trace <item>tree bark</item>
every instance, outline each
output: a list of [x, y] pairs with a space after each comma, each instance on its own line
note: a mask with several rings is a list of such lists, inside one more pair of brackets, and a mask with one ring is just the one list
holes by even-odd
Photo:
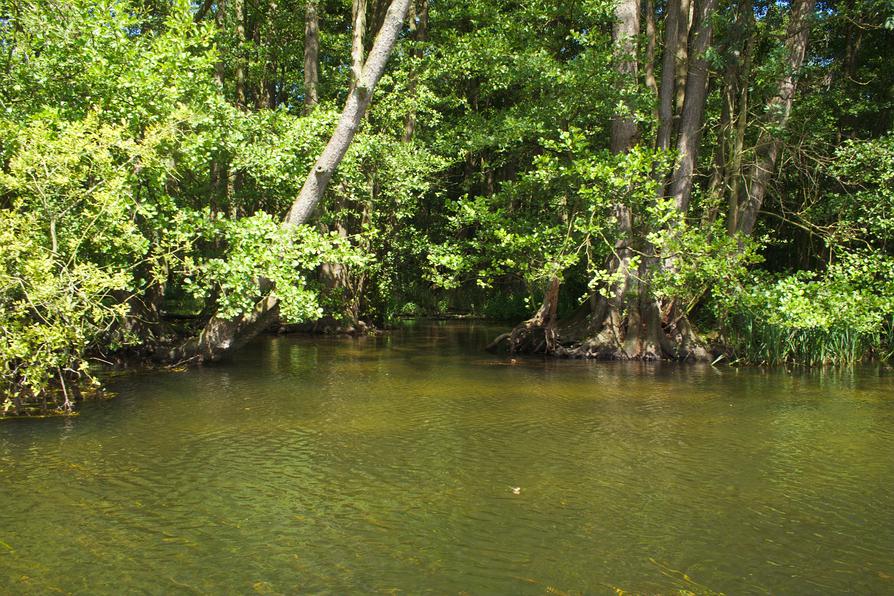
[[695, 0], [680, 0], [680, 11], [677, 24], [677, 39], [675, 61], [675, 97], [674, 101], [675, 113], [679, 118], [685, 98], [685, 86], [688, 70], [690, 36], [693, 20]]
[[815, 5], [815, 0], [793, 0], [786, 38], [784, 70], [779, 80], [777, 94], [769, 101], [767, 122], [759, 137], [755, 152], [755, 161], [751, 167], [738, 204], [737, 232], [749, 236], [753, 229], [770, 181], [774, 173], [777, 159], [782, 146], [782, 135], [790, 116], [797, 84], [797, 74], [803, 63], [809, 38], [811, 20]]
[[[415, 103], [417, 79], [417, 66], [424, 56], [424, 52], [421, 44], [427, 41], [428, 37], [428, 0], [421, 0], [420, 7], [417, 13], [415, 0], [411, 0], [409, 19], [410, 31], [416, 46], [413, 54], [416, 62], [410, 70], [408, 87], [411, 100]], [[415, 106], [412, 106], [405, 118], [403, 141], [410, 142], [414, 136], [416, 125], [416, 113]]]
[[670, 194], [674, 199], [676, 210], [681, 218], [687, 212], [692, 189], [694, 172], [698, 157], [702, 123], [703, 122], [708, 78], [709, 74], [706, 53], [710, 45], [712, 36], [712, 16], [717, 0], [700, 0], [699, 13], [697, 30], [693, 42], [686, 81], [684, 102], [680, 120], [677, 147], [678, 153], [677, 164], [671, 181]]
[[675, 77], [675, 72], [674, 68], [678, 42], [677, 27], [680, 16], [681, 7], [680, 0], [668, 0], [665, 28], [664, 47], [662, 62], [661, 84], [659, 90], [659, 103], [658, 114], [659, 126], [655, 145], [658, 150], [666, 151], [670, 148], [673, 128], [673, 108]]
[[305, 18], [304, 74], [304, 97], [305, 113], [309, 113], [318, 104], [319, 60], [320, 43], [319, 34], [319, 20], [317, 6], [317, 0], [308, 0], [306, 5]]
[[[373, 89], [381, 77], [401, 29], [410, 0], [393, 0], [364, 66], [358, 83], [350, 93], [336, 128], [322, 153], [308, 176], [300, 193], [283, 222], [283, 227], [299, 225], [307, 221], [322, 197], [328, 183], [348, 148], [371, 100]], [[239, 347], [263, 330], [275, 316], [278, 304], [274, 291], [270, 291], [267, 295], [259, 300], [252, 311], [234, 319], [226, 319], [216, 315], [212, 317], [198, 336], [175, 348], [157, 353], [156, 358], [163, 361], [184, 361], [188, 360], [207, 361], [217, 360]], [[261, 287], [262, 292], [269, 288]]]
[[728, 99], [731, 103], [730, 109], [736, 106], [737, 112], [732, 121], [735, 127], [734, 137], [731, 143], [726, 175], [727, 185], [727, 233], [732, 236], [737, 228], [739, 187], [741, 183], [745, 136], [748, 121], [749, 103], [749, 86], [751, 74], [751, 67], [756, 35], [754, 31], [754, 19], [753, 8], [751, 0], [746, 0], [743, 4], [741, 15], [743, 19], [738, 33], [747, 36], [742, 53], [736, 61], [737, 81], [736, 96]]
[[352, 78], [351, 82], [352, 88], [356, 86], [361, 77], [364, 63], [364, 37], [366, 26], [367, 0], [353, 0], [352, 7], [352, 49], [351, 53], [352, 61]]
[[645, 17], [645, 26], [647, 43], [645, 56], [644, 71], [644, 80], [646, 87], [650, 89], [657, 97], [658, 93], [658, 86], [654, 71], [655, 65], [656, 34], [655, 11], [654, 0], [646, 0], [644, 9]]
[[233, 10], [236, 26], [236, 57], [235, 66], [236, 102], [237, 107], [241, 108], [245, 108], [246, 104], [246, 96], [245, 92], [246, 78], [245, 72], [246, 68], [245, 61], [245, 19], [244, 0], [232, 0], [233, 4]]
[[[639, 22], [640, 13], [638, 0], [621, 0], [616, 4], [615, 13], [615, 23], [613, 29], [613, 43], [615, 51], [616, 69], [622, 81], [628, 84], [637, 82], [637, 38], [640, 29]], [[611, 149], [613, 153], [626, 152], [633, 144], [638, 132], [636, 121], [631, 115], [624, 114], [614, 116], [612, 120], [611, 135]], [[628, 103], [629, 110], [633, 107]]]

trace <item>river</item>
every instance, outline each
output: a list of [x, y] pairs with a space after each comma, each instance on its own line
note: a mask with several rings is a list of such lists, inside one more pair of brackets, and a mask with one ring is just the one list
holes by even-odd
[[843, 372], [519, 359], [491, 356], [481, 349], [499, 328], [475, 323], [436, 323], [402, 327], [387, 336], [357, 340], [287, 336], [259, 338], [227, 363], [185, 371], [127, 374], [108, 380], [116, 398], [85, 403], [79, 417], [0, 422], [0, 592], [22, 594], [58, 591], [77, 594], [314, 593], [592, 594], [693, 592], [697, 594], [894, 593], [894, 374], [876, 367]]

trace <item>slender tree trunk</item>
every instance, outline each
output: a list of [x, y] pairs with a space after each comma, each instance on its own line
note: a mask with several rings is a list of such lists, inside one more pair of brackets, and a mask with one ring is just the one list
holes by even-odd
[[749, 105], [749, 89], [752, 60], [756, 38], [752, 2], [748, 0], [742, 12], [743, 20], [742, 28], [747, 34], [743, 54], [738, 61], [738, 72], [737, 95], [735, 102], [737, 112], [733, 120], [735, 127], [734, 137], [731, 143], [729, 163], [727, 167], [727, 231], [729, 235], [733, 235], [737, 229], [739, 190], [743, 176], [742, 167], [744, 151], [745, 135], [748, 121]]
[[670, 186], [670, 193], [674, 200], [677, 212], [681, 218], [687, 212], [693, 184], [693, 178], [699, 152], [699, 144], [706, 100], [708, 76], [708, 66], [706, 56], [712, 37], [712, 16], [717, 0], [700, 0], [698, 26], [694, 38], [686, 82], [684, 103], [681, 115], [677, 145], [678, 155], [677, 163]]
[[194, 21], [197, 23], [203, 19], [210, 9], [214, 2], [214, 0], [204, 0], [197, 11], [194, 16]]
[[362, 73], [364, 62], [364, 37], [366, 25], [367, 0], [353, 0], [352, 9], [352, 49], [351, 53], [352, 61], [352, 89], [360, 79]]
[[244, 0], [232, 0], [233, 11], [236, 27], [236, 44], [237, 48], [234, 74], [236, 87], [236, 105], [240, 108], [245, 108], [246, 104], [246, 98], [245, 87], [246, 83], [245, 64], [245, 19]]
[[[673, 110], [675, 75], [674, 67], [678, 41], [677, 26], [680, 19], [681, 4], [679, 0], [668, 0], [667, 11], [665, 22], [665, 37], [662, 64], [661, 84], [659, 90], [659, 125], [656, 142], [656, 148], [664, 151], [670, 149], [673, 127]], [[658, 194], [663, 194], [663, 190]]]
[[306, 5], [305, 22], [304, 73], [304, 97], [305, 113], [309, 113], [318, 104], [319, 60], [320, 43], [319, 34], [319, 25], [317, 5], [317, 0], [308, 0]]
[[[367, 59], [358, 83], [350, 93], [335, 130], [325, 148], [312, 169], [300, 193], [284, 221], [283, 226], [299, 225], [307, 221], [322, 197], [330, 179], [347, 150], [371, 100], [373, 90], [383, 73], [402, 26], [410, 0], [393, 0]], [[208, 361], [217, 360], [243, 344], [265, 328], [276, 314], [278, 300], [274, 291], [270, 291], [250, 312], [231, 320], [216, 316], [212, 317], [198, 336], [175, 348], [155, 355], [161, 361], [182, 361], [189, 360]]]
[[746, 38], [750, 39], [750, 24], [753, 19], [753, 6], [751, 0], [743, 0], [738, 7], [735, 18], [721, 53], [725, 55], [725, 65], [721, 93], [721, 112], [711, 180], [706, 194], [710, 202], [710, 207], [704, 219], [709, 224], [713, 224], [719, 211], [722, 197], [728, 192], [733, 176], [731, 168], [734, 153], [737, 111], [741, 95], [740, 84], [743, 78], [742, 67], [747, 43]]
[[[215, 14], [215, 24], [217, 28], [217, 33], [218, 37], [224, 34], [225, 30], [225, 20], [227, 3], [226, 0], [219, 0]], [[220, 89], [223, 90], [224, 84], [225, 66], [219, 52], [218, 53], [218, 58], [215, 64], [215, 73], [214, 75], [215, 81]]]
[[[416, 46], [414, 53], [415, 62], [409, 74], [409, 93], [411, 102], [415, 103], [416, 97], [417, 75], [417, 69], [424, 56], [422, 45], [428, 38], [428, 0], [421, 0], [420, 8], [417, 14], [414, 0], [412, 0], [409, 15], [410, 31]], [[412, 106], [405, 119], [403, 142], [410, 142], [414, 136], [416, 125], [416, 106]]]
[[767, 124], [760, 134], [755, 151], [755, 161], [752, 165], [742, 192], [745, 196], [738, 202], [737, 232], [748, 236], [752, 232], [769, 183], [774, 173], [777, 159], [782, 146], [781, 132], [785, 129], [790, 115], [797, 84], [797, 75], [805, 56], [815, 4], [815, 0], [793, 0], [785, 45], [785, 53], [784, 70], [780, 78], [776, 95], [769, 102]]
[[688, 69], [690, 36], [693, 20], [695, 0], [680, 0], [680, 13], [677, 24], [677, 39], [675, 61], [675, 95], [674, 104], [676, 117], [679, 117], [682, 110], [685, 97], [685, 86]]
[[645, 18], [645, 26], [647, 43], [645, 56], [644, 71], [644, 80], [646, 87], [650, 89], [657, 97], [658, 93], [658, 84], [655, 75], [655, 66], [656, 34], [655, 11], [654, 0], [645, 0], [644, 12]]

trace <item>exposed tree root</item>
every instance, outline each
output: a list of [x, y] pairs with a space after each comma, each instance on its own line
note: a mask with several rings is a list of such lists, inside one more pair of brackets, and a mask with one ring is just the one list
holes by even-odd
[[543, 307], [530, 319], [518, 325], [511, 331], [498, 336], [488, 347], [489, 352], [505, 348], [512, 354], [544, 354], [557, 357], [608, 360], [630, 360], [653, 361], [663, 360], [686, 361], [709, 361], [711, 354], [692, 329], [687, 317], [674, 304], [667, 308], [665, 316], [657, 301], [650, 299], [632, 300], [623, 312], [607, 299], [599, 298], [589, 302], [566, 320], [558, 321], [543, 317]]

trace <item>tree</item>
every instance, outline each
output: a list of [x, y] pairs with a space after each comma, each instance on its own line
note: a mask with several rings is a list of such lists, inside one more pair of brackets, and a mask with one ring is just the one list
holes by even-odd
[[746, 184], [742, 187], [740, 196], [737, 200], [737, 206], [735, 218], [737, 232], [748, 235], [752, 232], [770, 180], [775, 170], [776, 163], [782, 144], [780, 133], [785, 129], [790, 116], [797, 86], [797, 76], [806, 55], [811, 23], [816, 0], [793, 0], [785, 44], [785, 56], [782, 73], [778, 83], [778, 90], [767, 106], [768, 117], [755, 149], [755, 159], [746, 178]]
[[[402, 27], [411, 0], [393, 0], [386, 13], [382, 27], [363, 66], [358, 80], [351, 90], [335, 130], [307, 177], [300, 193], [283, 221], [283, 226], [294, 227], [306, 222], [321, 199], [332, 176], [345, 154], [371, 101], [374, 88], [384, 72], [389, 57]], [[262, 280], [260, 289], [266, 293], [251, 311], [235, 319], [216, 315], [209, 320], [198, 336], [179, 346], [158, 355], [167, 361], [200, 360], [216, 360], [242, 345], [265, 328], [276, 313], [278, 302], [274, 289], [267, 287], [268, 283]]]

